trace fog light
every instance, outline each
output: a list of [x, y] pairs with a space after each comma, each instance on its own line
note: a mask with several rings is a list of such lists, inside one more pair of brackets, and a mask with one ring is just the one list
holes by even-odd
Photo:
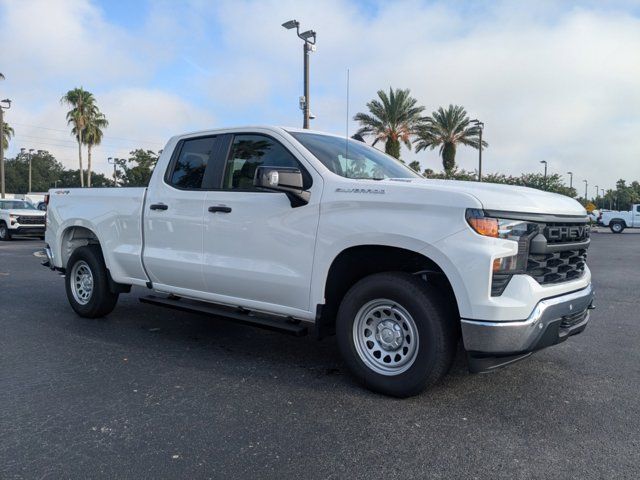
[[518, 260], [518, 255], [513, 256], [498, 258], [494, 259], [493, 264], [493, 273], [504, 273], [511, 272], [517, 270]]

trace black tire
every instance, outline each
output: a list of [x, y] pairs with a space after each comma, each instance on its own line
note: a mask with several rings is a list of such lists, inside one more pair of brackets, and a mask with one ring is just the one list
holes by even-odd
[[612, 222], [610, 225], [610, 229], [612, 233], [619, 234], [623, 232], [625, 228], [625, 226], [622, 222], [616, 221], [617, 222]]
[[[103, 256], [99, 247], [95, 245], [91, 245], [77, 248], [72, 254], [66, 266], [65, 283], [67, 297], [70, 304], [74, 311], [82, 317], [89, 318], [97, 318], [102, 317], [112, 312], [116, 305], [119, 295], [110, 291], [109, 286], [108, 275]], [[77, 300], [74, 295], [74, 288], [72, 285], [75, 264], [86, 265], [90, 271], [93, 281], [92, 290], [89, 297], [82, 303]]]
[[[429, 286], [422, 280], [416, 276], [400, 272], [391, 272], [371, 275], [357, 282], [346, 294], [340, 305], [336, 321], [336, 332], [338, 344], [342, 355], [350, 370], [367, 388], [380, 393], [397, 397], [407, 397], [415, 395], [439, 381], [449, 370], [455, 357], [457, 340], [456, 319], [451, 317], [451, 310], [443, 299], [447, 298], [436, 288]], [[358, 350], [354, 336], [354, 324], [361, 309], [377, 299], [387, 299], [400, 306], [410, 315], [417, 329], [417, 349], [414, 360], [406, 370], [394, 375], [387, 375], [379, 373], [366, 364]]]
[[0, 241], [9, 241], [12, 239], [12, 235], [9, 229], [4, 221], [0, 222]]

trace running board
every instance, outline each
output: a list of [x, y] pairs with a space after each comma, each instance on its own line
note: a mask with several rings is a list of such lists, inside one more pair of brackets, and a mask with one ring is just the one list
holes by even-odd
[[307, 326], [298, 321], [281, 317], [264, 315], [238, 308], [227, 307], [191, 300], [161, 297], [151, 295], [139, 298], [140, 302], [181, 311], [219, 317], [239, 323], [269, 330], [276, 331], [299, 337], [307, 334], [308, 330]]

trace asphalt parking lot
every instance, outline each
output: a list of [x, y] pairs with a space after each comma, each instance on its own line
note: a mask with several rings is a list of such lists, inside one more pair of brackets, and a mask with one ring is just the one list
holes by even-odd
[[141, 288], [121, 297], [118, 308], [105, 320], [88, 320], [77, 317], [68, 306], [61, 277], [41, 267], [33, 253], [44, 243], [26, 239], [0, 245], [0, 478], [368, 478], [639, 478], [640, 472], [640, 235], [627, 231], [621, 235], [595, 233], [588, 260], [594, 276], [598, 307], [586, 332], [505, 369], [486, 375], [470, 375], [461, 353], [446, 381], [420, 396], [405, 400], [389, 399], [361, 389], [345, 371], [333, 338], [318, 342], [311, 336], [302, 339], [141, 304], [137, 298], [148, 293]]

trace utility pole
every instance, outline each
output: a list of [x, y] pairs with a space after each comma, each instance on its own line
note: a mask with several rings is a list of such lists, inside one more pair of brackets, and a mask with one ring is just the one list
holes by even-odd
[[470, 121], [474, 123], [479, 130], [479, 156], [478, 177], [478, 181], [482, 183], [482, 148], [483, 150], [482, 140], [484, 125], [484, 123], [476, 119]]
[[312, 30], [308, 30], [304, 32], [300, 33], [300, 23], [296, 20], [291, 20], [281, 24], [284, 28], [289, 30], [295, 28], [298, 37], [304, 41], [303, 48], [303, 95], [300, 99], [300, 106], [303, 112], [303, 129], [309, 129], [309, 121], [312, 116], [310, 112], [309, 69], [309, 53], [316, 51], [316, 32]]
[[544, 164], [544, 186], [545, 190], [548, 190], [547, 181], [547, 170], [548, 162], [545, 160], [543, 160], [539, 162], [543, 164]]
[[569, 175], [570, 175], [570, 188], [572, 188], [573, 178], [573, 172], [570, 171], [566, 173]]

